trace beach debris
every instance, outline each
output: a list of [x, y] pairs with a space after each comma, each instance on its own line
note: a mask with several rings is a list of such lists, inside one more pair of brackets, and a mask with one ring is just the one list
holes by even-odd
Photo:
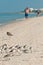
[[9, 36], [13, 36], [14, 35], [9, 32], [7, 32], [8, 37]]

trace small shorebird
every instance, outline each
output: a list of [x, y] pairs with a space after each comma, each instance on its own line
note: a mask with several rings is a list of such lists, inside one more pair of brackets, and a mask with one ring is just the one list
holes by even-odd
[[24, 45], [23, 48], [26, 48], [26, 45]]
[[5, 45], [2, 45], [2, 49], [6, 50], [7, 48], [7, 44], [3, 44]]
[[21, 46], [17, 45], [16, 44], [15, 48], [20, 49], [21, 49]]
[[13, 36], [14, 35], [9, 32], [7, 32], [8, 37], [9, 36]]

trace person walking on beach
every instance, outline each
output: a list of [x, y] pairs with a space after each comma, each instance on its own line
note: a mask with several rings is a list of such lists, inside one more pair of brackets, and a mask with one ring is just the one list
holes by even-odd
[[37, 14], [38, 17], [40, 15], [40, 11], [38, 9]]
[[25, 18], [28, 18], [29, 8], [25, 8], [24, 13], [25, 11]]

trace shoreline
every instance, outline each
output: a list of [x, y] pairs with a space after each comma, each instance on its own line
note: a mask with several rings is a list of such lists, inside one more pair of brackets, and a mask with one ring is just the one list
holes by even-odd
[[[12, 23], [16, 23], [16, 22], [21, 20], [21, 21], [25, 19], [26, 18], [21, 18], [19, 19], [12, 20], [7, 22], [9, 23], [6, 23], [0, 24], [0, 28], [1, 27], [5, 25], [11, 24]], [[33, 17], [30, 18], [30, 17], [27, 19], [33, 19], [33, 18], [43, 17], [43, 16], [39, 16], [37, 17], [37, 16]]]

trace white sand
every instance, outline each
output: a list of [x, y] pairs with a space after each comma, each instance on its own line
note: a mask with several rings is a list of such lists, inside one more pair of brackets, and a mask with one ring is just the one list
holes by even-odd
[[[2, 27], [0, 27], [0, 46], [4, 44], [8, 44], [6, 45], [10, 46], [18, 44], [21, 46], [25, 45], [25, 44], [30, 47], [32, 47], [32, 54], [29, 49], [29, 53], [27, 54], [23, 53], [19, 56], [16, 56], [16, 55], [12, 57], [10, 57], [10, 60], [4, 61], [1, 60], [0, 63], [0, 65], [43, 65], [43, 17], [36, 17], [38, 18], [34, 17], [36, 18], [32, 18], [19, 20], [17, 21], [19, 22], [11, 23]], [[9, 32], [13, 34], [13, 36], [9, 36], [5, 33], [8, 32]]]

